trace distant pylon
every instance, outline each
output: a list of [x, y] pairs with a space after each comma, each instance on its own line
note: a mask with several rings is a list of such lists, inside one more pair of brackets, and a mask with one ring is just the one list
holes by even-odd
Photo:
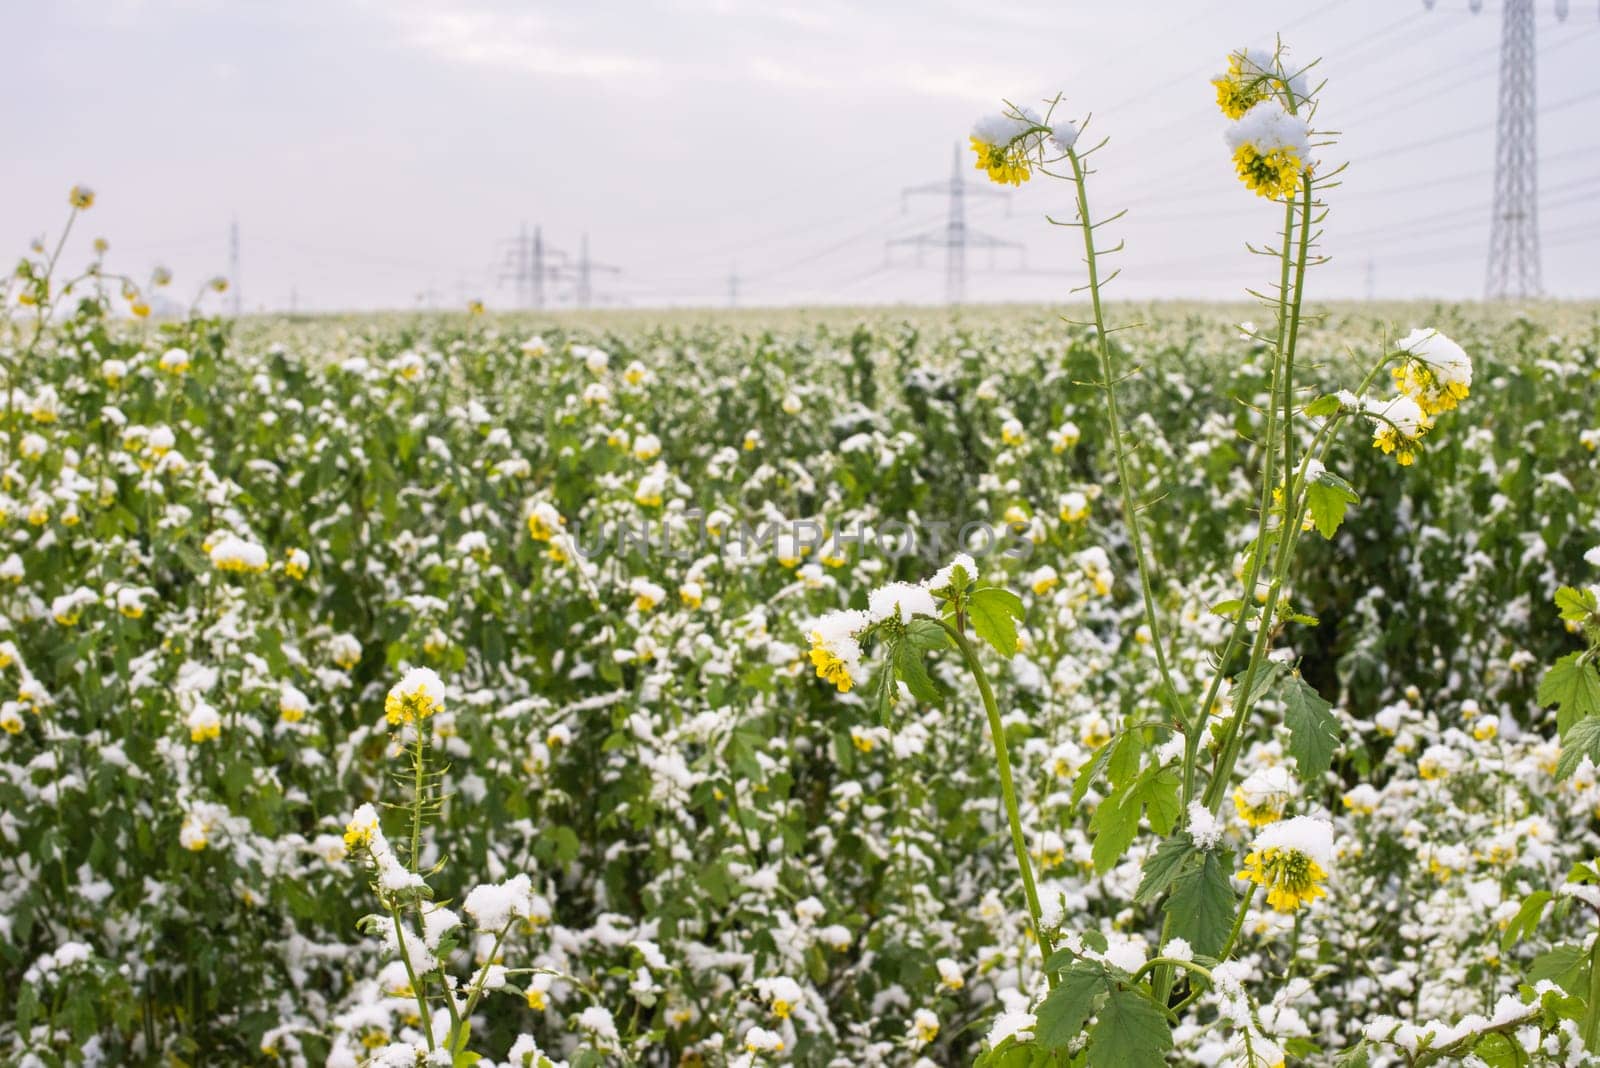
[[242, 291], [240, 275], [240, 243], [237, 216], [230, 223], [229, 248], [229, 272], [227, 281], [231, 294], [231, 314], [237, 318], [242, 312]]
[[1533, 0], [1504, 0], [1501, 38], [1494, 198], [1485, 292], [1488, 299], [1536, 297], [1542, 290], [1538, 223], [1536, 109], [1536, 50]]
[[925, 193], [944, 194], [948, 197], [947, 219], [943, 228], [910, 237], [890, 240], [888, 246], [912, 246], [921, 249], [929, 247], [942, 247], [945, 251], [945, 300], [948, 305], [960, 305], [965, 299], [966, 271], [966, 252], [970, 246], [992, 249], [1023, 247], [1020, 243], [971, 231], [966, 224], [965, 200], [968, 195], [1004, 197], [1004, 193], [980, 185], [970, 187], [964, 176], [962, 148], [958, 143], [955, 149], [951, 179], [947, 182], [936, 182], [903, 190], [903, 198]]
[[728, 278], [728, 302], [730, 308], [737, 307], [739, 299], [739, 277], [736, 264], [730, 268], [730, 272]]
[[553, 269], [547, 265], [541, 227], [534, 226], [530, 235], [529, 226], [524, 222], [516, 236], [505, 242], [507, 249], [499, 278], [500, 282], [512, 282], [514, 286], [514, 301], [517, 307], [543, 309], [545, 302], [545, 281], [554, 275]]
[[[1486, 265], [1486, 299], [1523, 298], [1540, 295], [1542, 287], [1537, 185], [1535, 10], [1533, 0], [1503, 0], [1500, 58], [1494, 197], [1491, 209], [1490, 245]], [[1555, 0], [1553, 9], [1557, 19], [1565, 21], [1569, 12], [1569, 0]], [[1476, 14], [1483, 9], [1483, 0], [1469, 0], [1469, 10]], [[1424, 6], [1431, 10], [1437, 0], [1424, 0]]]
[[542, 238], [542, 228], [535, 226], [531, 252], [531, 264], [532, 278], [530, 295], [534, 309], [543, 310], [545, 301], [544, 287], [545, 275], [544, 250]]
[[615, 274], [620, 273], [620, 267], [596, 262], [591, 259], [589, 252], [588, 236], [586, 232], [581, 237], [579, 258], [571, 272], [575, 285], [576, 303], [578, 307], [588, 307], [593, 300], [592, 284], [593, 274], [599, 272]]

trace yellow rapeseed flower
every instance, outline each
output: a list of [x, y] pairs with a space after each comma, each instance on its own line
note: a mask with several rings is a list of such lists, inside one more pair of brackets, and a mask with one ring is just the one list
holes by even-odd
[[1267, 891], [1267, 905], [1280, 912], [1293, 912], [1326, 894], [1322, 884], [1329, 876], [1325, 866], [1332, 857], [1332, 826], [1328, 822], [1308, 817], [1297, 817], [1268, 826], [1257, 835], [1236, 877], [1249, 880]]
[[392, 725], [417, 723], [442, 710], [444, 702], [444, 685], [436, 672], [426, 668], [417, 668], [410, 671], [389, 691], [385, 701], [386, 720]]

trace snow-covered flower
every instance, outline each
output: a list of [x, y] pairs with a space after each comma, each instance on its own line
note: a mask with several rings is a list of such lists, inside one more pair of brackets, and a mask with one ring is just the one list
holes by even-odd
[[1387, 454], [1394, 454], [1400, 466], [1410, 466], [1421, 449], [1420, 439], [1433, 426], [1432, 422], [1416, 401], [1403, 393], [1386, 401], [1369, 402], [1364, 410], [1374, 424], [1373, 445]]
[[939, 976], [941, 985], [948, 990], [961, 990], [965, 985], [964, 975], [958, 963], [949, 957], [936, 959], [935, 966]]
[[1397, 342], [1397, 349], [1406, 354], [1404, 360], [1391, 371], [1399, 392], [1415, 401], [1426, 417], [1454, 409], [1460, 401], [1468, 396], [1472, 382], [1473, 368], [1471, 359], [1459, 344], [1434, 329], [1415, 329]]
[[659, 585], [643, 577], [636, 577], [630, 582], [629, 589], [634, 598], [633, 605], [636, 610], [642, 612], [648, 612], [662, 603], [666, 597], [666, 591]]
[[818, 677], [832, 684], [841, 692], [848, 692], [855, 683], [860, 671], [861, 651], [857, 635], [872, 621], [866, 613], [852, 610], [841, 610], [826, 614], [814, 622], [808, 634], [811, 646], [809, 657]]
[[173, 347], [164, 351], [158, 361], [159, 369], [169, 374], [180, 375], [188, 371], [191, 365], [191, 358], [189, 352], [182, 348]]
[[348, 670], [360, 662], [363, 652], [360, 641], [348, 633], [340, 633], [329, 637], [327, 644], [327, 651], [330, 659], [341, 668]]
[[1261, 100], [1229, 127], [1225, 135], [1241, 180], [1258, 195], [1272, 199], [1286, 199], [1294, 196], [1301, 178], [1311, 167], [1310, 131], [1304, 119], [1288, 112], [1275, 100]]
[[758, 1026], [754, 1026], [745, 1032], [742, 1041], [744, 1049], [752, 1054], [776, 1053], [782, 1051], [785, 1045], [782, 1035], [775, 1031]]
[[1332, 825], [1325, 820], [1302, 816], [1271, 824], [1257, 835], [1243, 861], [1243, 868], [1237, 875], [1267, 890], [1267, 904], [1280, 912], [1292, 912], [1326, 894], [1321, 884], [1327, 879], [1333, 856]]
[[1019, 185], [1031, 177], [1033, 162], [1031, 157], [1037, 153], [1041, 135], [1037, 131], [1043, 122], [1027, 108], [1012, 107], [1002, 112], [988, 114], [977, 120], [970, 131], [969, 142], [977, 157], [976, 169], [986, 172], [992, 181], [1002, 184]]
[[385, 712], [388, 722], [392, 725], [416, 723], [435, 714], [443, 709], [445, 696], [444, 684], [436, 672], [428, 668], [415, 668], [410, 670], [390, 690], [385, 700]]
[[1294, 783], [1285, 767], [1274, 765], [1255, 771], [1234, 789], [1233, 799], [1240, 818], [1252, 827], [1260, 828], [1281, 818], [1288, 803], [1296, 793]]
[[499, 932], [514, 918], [527, 918], [534, 907], [530, 878], [525, 874], [519, 874], [508, 880], [495, 884], [480, 884], [468, 893], [461, 908], [473, 919], [478, 931]]
[[231, 534], [225, 534], [212, 545], [209, 556], [214, 566], [221, 571], [239, 573], [262, 573], [268, 569], [269, 562], [266, 550], [260, 545]]
[[191, 741], [198, 744], [219, 738], [221, 730], [221, 718], [214, 707], [202, 700], [196, 700], [185, 719], [185, 725], [189, 732]]
[[1292, 100], [1296, 106], [1308, 99], [1310, 93], [1303, 73], [1289, 73], [1284, 70], [1279, 56], [1263, 49], [1246, 48], [1230, 53], [1227, 68], [1211, 80], [1216, 92], [1218, 106], [1229, 119], [1239, 119], [1259, 103], [1271, 96]]

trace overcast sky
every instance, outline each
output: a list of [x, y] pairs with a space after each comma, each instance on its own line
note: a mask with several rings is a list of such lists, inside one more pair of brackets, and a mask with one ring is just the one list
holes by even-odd
[[[1091, 191], [1100, 210], [1131, 209], [1113, 233], [1128, 240], [1118, 296], [1232, 298], [1265, 276], [1242, 242], [1268, 237], [1279, 212], [1235, 182], [1208, 78], [1233, 47], [1270, 42], [1277, 31], [1300, 59], [1321, 55], [1326, 87], [1319, 125], [1345, 131], [1336, 157], [1352, 161], [1345, 187], [1335, 191], [1321, 295], [1407, 297], [1481, 295], [1492, 188], [1500, 3], [1473, 15], [1461, 0], [1312, 0], [1039, 0], [922, 0], [894, 3], [793, 0], [531, 3], [455, 0], [4, 0], [0, 44], [7, 174], [0, 203], [0, 249], [11, 251], [60, 224], [69, 185], [84, 181], [100, 194], [83, 234], [109, 237], [113, 264], [138, 273], [165, 262], [188, 284], [228, 268], [228, 223], [240, 223], [240, 285], [246, 307], [328, 309], [515, 303], [515, 289], [497, 278], [518, 227], [539, 225], [550, 248], [575, 254], [585, 233], [594, 259], [621, 269], [595, 275], [595, 298], [629, 304], [726, 303], [735, 268], [743, 304], [942, 299], [944, 253], [887, 248], [887, 240], [943, 228], [947, 195], [901, 196], [902, 187], [949, 182], [953, 150], [984, 107], [1064, 91], [1069, 114], [1094, 113], [1093, 132], [1112, 138]], [[1552, 295], [1600, 296], [1600, 18], [1589, 0], [1558, 23], [1553, 0], [1538, 0], [1542, 269]], [[1025, 248], [968, 253], [970, 300], [1051, 299], [1081, 281], [1072, 231], [1049, 228], [1044, 212], [1069, 213], [1066, 185], [1036, 180], [1014, 195], [968, 200], [970, 227]], [[551, 302], [571, 301], [571, 286], [551, 282]]]

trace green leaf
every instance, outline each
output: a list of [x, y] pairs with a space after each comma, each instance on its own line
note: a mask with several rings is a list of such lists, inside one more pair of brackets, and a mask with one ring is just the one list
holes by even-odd
[[1521, 1068], [1529, 1063], [1526, 1056], [1519, 1046], [1504, 1034], [1494, 1033], [1484, 1036], [1473, 1048], [1473, 1054], [1491, 1068]]
[[1331, 711], [1331, 705], [1295, 671], [1287, 676], [1282, 695], [1286, 708], [1285, 723], [1290, 733], [1288, 751], [1296, 760], [1301, 779], [1311, 783], [1327, 772], [1341, 739], [1338, 721]]
[[1600, 610], [1595, 593], [1586, 589], [1582, 590], [1572, 587], [1561, 587], [1556, 593], [1554, 599], [1555, 606], [1559, 609], [1561, 620], [1572, 622], [1582, 622]]
[[1016, 654], [1018, 647], [1016, 623], [1023, 618], [1024, 608], [1021, 599], [1012, 591], [999, 587], [985, 587], [972, 592], [967, 603], [968, 617], [977, 636], [987, 642], [1003, 656], [1010, 657]]
[[1090, 826], [1095, 835], [1091, 856], [1098, 874], [1108, 872], [1126, 852], [1138, 830], [1141, 813], [1147, 809], [1153, 829], [1164, 836], [1172, 831], [1181, 810], [1179, 795], [1179, 776], [1176, 767], [1150, 767], [1132, 783], [1104, 799], [1094, 813]]
[[1334, 1062], [1337, 1068], [1369, 1068], [1370, 1062], [1369, 1050], [1366, 1041], [1363, 1040], [1337, 1054]]
[[1209, 608], [1209, 613], [1228, 618], [1232, 618], [1244, 604], [1243, 599], [1233, 598], [1218, 602]]
[[1307, 487], [1307, 503], [1315, 526], [1325, 539], [1331, 539], [1343, 521], [1349, 505], [1359, 501], [1359, 496], [1348, 482], [1324, 469]]
[[923, 661], [923, 652], [909, 640], [901, 639], [895, 643], [892, 654], [896, 674], [917, 700], [927, 704], [936, 703], [939, 699], [939, 693], [928, 673]]
[[1174, 935], [1186, 939], [1197, 953], [1211, 957], [1219, 954], [1232, 928], [1237, 905], [1232, 883], [1232, 853], [1225, 852], [1205, 852], [1202, 862], [1179, 875], [1173, 885], [1173, 891], [1165, 907]]
[[1583, 719], [1572, 725], [1563, 740], [1555, 778], [1559, 782], [1569, 777], [1576, 771], [1584, 756], [1588, 756], [1596, 765], [1600, 767], [1600, 717], [1591, 716]]
[[1147, 817], [1153, 830], [1163, 836], [1171, 834], [1182, 811], [1180, 796], [1181, 777], [1177, 767], [1169, 765], [1147, 771], [1141, 778], [1137, 789], [1145, 804]]
[[1143, 865], [1143, 877], [1135, 894], [1134, 901], [1138, 904], [1147, 904], [1159, 898], [1177, 877], [1184, 864], [1197, 850], [1188, 832], [1164, 839], [1146, 859]]
[[1083, 1029], [1085, 1023], [1093, 1013], [1095, 1000], [1111, 986], [1108, 975], [1101, 967], [1081, 961], [1063, 973], [1057, 986], [1052, 990], [1037, 1010], [1035, 1036], [1036, 1042], [1049, 1049], [1060, 1049], [1070, 1043]]
[[1103, 773], [1108, 764], [1115, 745], [1114, 740], [1101, 747], [1090, 761], [1085, 764], [1076, 777], [1071, 798], [1073, 806], [1081, 803], [1094, 780]]
[[904, 633], [905, 641], [913, 647], [924, 652], [933, 651], [946, 648], [950, 645], [949, 635], [942, 624], [934, 620], [923, 618], [915, 618], [905, 625]]
[[886, 727], [890, 725], [893, 705], [898, 692], [894, 684], [896, 675], [892, 661], [888, 661], [876, 670], [872, 676], [869, 688], [870, 700], [877, 713], [877, 717], [880, 725]]
[[1569, 993], [1577, 993], [1581, 989], [1587, 960], [1582, 948], [1575, 945], [1559, 945], [1538, 956], [1529, 964], [1527, 974], [1528, 982], [1535, 984], [1548, 979]]
[[1094, 839], [1091, 853], [1095, 872], [1100, 875], [1109, 871], [1126, 852], [1137, 832], [1142, 806], [1141, 802], [1133, 795], [1135, 787], [1130, 785], [1127, 789], [1107, 796], [1096, 809], [1090, 823]]
[[1558, 730], [1564, 741], [1569, 728], [1585, 717], [1600, 714], [1600, 674], [1593, 664], [1582, 661], [1583, 653], [1572, 653], [1560, 659], [1548, 670], [1538, 689], [1537, 700], [1542, 705], [1556, 704], [1558, 708]]
[[1114, 991], [1099, 1012], [1097, 1020], [1090, 1029], [1087, 1062], [1089, 1068], [1165, 1068], [1165, 1051], [1172, 1047], [1172, 1036], [1164, 1015], [1151, 1001], [1142, 995], [1128, 990]]
[[1545, 907], [1552, 899], [1553, 895], [1549, 891], [1540, 890], [1532, 893], [1525, 899], [1518, 911], [1509, 922], [1500, 939], [1500, 946], [1503, 952], [1519, 941], [1531, 937], [1542, 917]]
[[[1281, 673], [1285, 670], [1282, 664], [1276, 661], [1269, 660], [1259, 664], [1248, 694], [1248, 706], [1253, 708], [1257, 702], [1271, 690]], [[1242, 672], [1233, 680], [1236, 688], [1236, 694], [1242, 691], [1247, 672]]]
[[1107, 746], [1114, 746], [1107, 764], [1108, 777], [1115, 787], [1122, 788], [1138, 774], [1143, 746], [1143, 736], [1139, 730], [1127, 730], [1117, 737], [1114, 742], [1108, 742]]
[[1304, 407], [1302, 411], [1306, 416], [1319, 418], [1332, 415], [1340, 411], [1341, 403], [1337, 394], [1325, 394]]

